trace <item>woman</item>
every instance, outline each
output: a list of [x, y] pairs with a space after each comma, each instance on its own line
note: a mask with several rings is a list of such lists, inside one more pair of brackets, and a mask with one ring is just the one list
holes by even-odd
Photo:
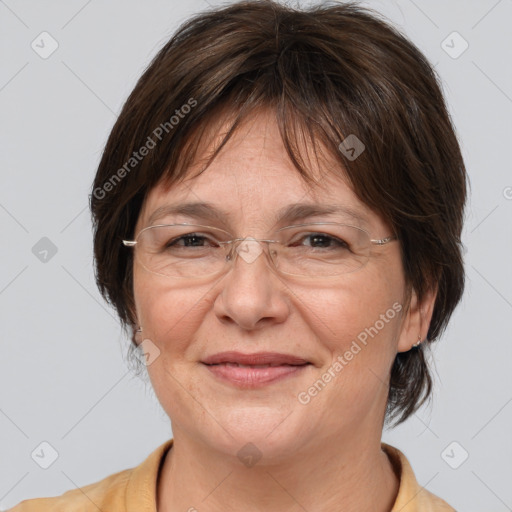
[[423, 55], [406, 39], [371, 13], [350, 3], [299, 11], [268, 1], [248, 1], [204, 13], [185, 23], [154, 59], [128, 99], [112, 131], [98, 169], [91, 198], [97, 282], [102, 294], [117, 310], [143, 360], [159, 401], [171, 420], [174, 437], [154, 451], [143, 464], [57, 498], [23, 501], [14, 511], [104, 510], [137, 512], [254, 510], [323, 511], [447, 511], [455, 509], [419, 486], [404, 454], [380, 441], [384, 422], [402, 423], [430, 396], [431, 380], [425, 357], [428, 346], [440, 336], [463, 293], [464, 279], [460, 240], [467, 184], [464, 163], [435, 74]]

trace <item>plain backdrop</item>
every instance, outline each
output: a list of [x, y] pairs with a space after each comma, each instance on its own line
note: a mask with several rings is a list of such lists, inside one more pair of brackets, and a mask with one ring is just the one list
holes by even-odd
[[[129, 344], [122, 333], [114, 312], [100, 298], [93, 277], [91, 224], [87, 205], [92, 181], [106, 138], [125, 99], [150, 59], [189, 15], [219, 3], [214, 0], [164, 1], [78, 0], [54, 1], [0, 0], [0, 223], [1, 227], [0, 300], [0, 509], [6, 509], [26, 498], [57, 495], [140, 463], [149, 453], [172, 435], [169, 422], [150, 388], [128, 370], [125, 353]], [[434, 353], [436, 385], [434, 400], [401, 427], [384, 433], [384, 439], [406, 453], [421, 484], [463, 512], [512, 510], [512, 258], [512, 182], [511, 161], [512, 67], [512, 0], [383, 0], [362, 3], [383, 13], [423, 51], [439, 71], [472, 182], [464, 235], [467, 284], [464, 298]], [[35, 453], [57, 458], [47, 470], [39, 466]]]

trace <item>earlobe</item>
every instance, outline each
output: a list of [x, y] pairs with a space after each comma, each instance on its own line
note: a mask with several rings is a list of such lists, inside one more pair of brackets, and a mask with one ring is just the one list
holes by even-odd
[[419, 347], [426, 339], [432, 316], [437, 292], [437, 288], [428, 290], [425, 294], [420, 304], [415, 290], [412, 290], [409, 306], [405, 311], [405, 316], [402, 320], [402, 324], [397, 347], [398, 352], [405, 352], [410, 350], [414, 347]]
[[142, 340], [142, 328], [136, 308], [134, 303], [129, 303], [128, 306], [130, 322], [130, 325], [132, 333], [132, 341], [138, 346]]
[[134, 331], [134, 339], [138, 347], [139, 344], [142, 343], [142, 326], [138, 325], [133, 327]]

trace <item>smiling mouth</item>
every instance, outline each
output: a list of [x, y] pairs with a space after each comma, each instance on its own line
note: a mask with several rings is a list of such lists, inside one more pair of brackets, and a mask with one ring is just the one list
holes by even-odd
[[289, 378], [299, 376], [308, 366], [313, 365], [309, 361], [290, 355], [271, 353], [248, 354], [234, 353], [221, 353], [208, 358], [202, 362], [209, 371], [218, 379], [223, 382], [242, 389], [258, 388]]
[[255, 367], [259, 366], [268, 367], [281, 366], [283, 365], [298, 366], [309, 364], [309, 361], [297, 356], [290, 354], [271, 352], [245, 353], [234, 351], [225, 351], [209, 356], [202, 361], [205, 365], [230, 364], [234, 364], [238, 365]]
[[233, 362], [223, 362], [221, 363], [210, 364], [206, 366], [218, 366], [222, 365], [234, 367], [259, 369], [262, 368], [271, 368], [285, 366], [305, 366], [311, 363], [296, 364], [280, 363], [258, 364], [245, 364]]

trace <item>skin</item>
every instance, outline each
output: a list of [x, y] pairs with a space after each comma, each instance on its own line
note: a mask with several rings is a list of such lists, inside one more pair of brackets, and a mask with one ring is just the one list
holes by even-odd
[[[373, 246], [369, 262], [359, 271], [329, 279], [307, 281], [283, 276], [273, 271], [264, 254], [249, 264], [240, 257], [226, 274], [209, 279], [181, 280], [156, 276], [134, 262], [134, 292], [137, 320], [143, 328], [143, 338], [151, 340], [161, 352], [147, 369], [158, 399], [172, 422], [174, 445], [165, 458], [158, 484], [158, 510], [241, 511], [390, 511], [398, 491], [398, 479], [380, 445], [390, 370], [397, 352], [409, 350], [419, 337], [426, 338], [435, 296], [430, 293], [420, 305], [413, 292], [408, 309], [404, 304], [406, 291], [398, 241], [382, 246]], [[173, 202], [204, 201], [229, 212], [222, 226], [216, 221], [181, 216], [167, 217], [164, 222], [193, 222], [219, 226], [238, 236], [269, 237], [275, 224], [274, 213], [285, 205], [297, 202], [350, 205], [367, 215], [366, 228], [374, 239], [392, 234], [388, 225], [353, 194], [338, 165], [326, 155], [310, 164], [311, 173], [321, 178], [318, 186], [307, 185], [289, 160], [270, 112], [259, 112], [240, 127], [210, 166], [200, 175], [201, 158], [190, 170], [190, 178], [169, 188], [158, 185], [150, 191], [141, 210], [135, 233], [148, 225], [148, 218], [158, 207]], [[228, 349], [249, 353], [269, 351], [293, 354], [313, 363], [299, 374], [257, 389], [242, 390], [220, 381], [199, 361], [205, 357]], [[296, 396], [307, 389], [330, 368], [338, 356], [346, 352], [357, 335], [376, 322], [395, 302], [404, 306], [308, 404], [301, 404]], [[262, 458], [251, 468], [243, 464], [236, 453], [249, 442], [256, 446]], [[325, 216], [310, 221], [334, 220]], [[354, 220], [338, 216], [341, 222]]]

